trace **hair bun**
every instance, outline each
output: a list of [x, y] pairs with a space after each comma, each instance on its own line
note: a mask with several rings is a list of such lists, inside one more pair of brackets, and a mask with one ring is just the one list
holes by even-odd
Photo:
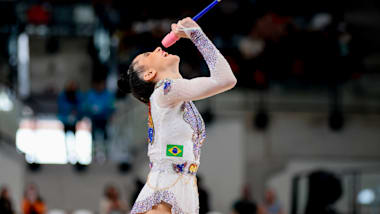
[[129, 76], [126, 73], [128, 72], [125, 72], [121, 74], [120, 78], [117, 83], [118, 87], [122, 92], [127, 93], [131, 93], [131, 89], [129, 80]]

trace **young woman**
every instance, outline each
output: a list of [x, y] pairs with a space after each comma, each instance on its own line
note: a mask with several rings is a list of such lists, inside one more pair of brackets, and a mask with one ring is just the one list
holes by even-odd
[[24, 198], [22, 202], [22, 210], [23, 214], [45, 214], [47, 209], [46, 210], [46, 206], [39, 193], [38, 188], [35, 184], [30, 184], [25, 188]]
[[228, 90], [234, 87], [236, 83], [236, 79], [229, 65], [225, 59], [203, 32], [196, 22], [190, 18], [186, 18], [172, 25], [172, 30], [179, 38], [190, 38], [203, 56], [210, 70], [210, 77], [201, 77], [188, 80], [181, 77], [179, 70], [180, 57], [169, 54], [158, 47], [154, 51], [141, 54], [134, 59], [127, 72], [123, 74], [118, 84], [121, 89], [131, 93], [138, 99], [149, 106], [148, 135], [148, 153], [151, 169], [144, 187], [140, 193], [132, 209], [131, 214], [145, 213], [150, 214], [158, 213], [187, 214], [199, 214], [199, 203], [196, 180], [195, 176], [199, 166], [200, 152], [206, 136], [204, 122], [192, 101], [206, 98]]

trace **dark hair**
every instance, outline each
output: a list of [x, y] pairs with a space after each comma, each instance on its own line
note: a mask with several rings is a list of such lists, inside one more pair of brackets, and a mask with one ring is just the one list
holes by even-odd
[[31, 188], [32, 188], [36, 191], [37, 197], [37, 201], [40, 202], [44, 202], [41, 196], [40, 195], [39, 190], [37, 185], [33, 183], [29, 183], [25, 188], [24, 193], [24, 197], [27, 198], [28, 189]]
[[113, 190], [119, 194], [119, 192], [117, 188], [114, 184], [107, 184], [104, 189], [104, 196], [108, 198], [112, 198], [111, 191], [112, 190]]
[[145, 81], [139, 77], [139, 73], [140, 73], [144, 70], [144, 66], [136, 66], [136, 61], [129, 66], [129, 67], [127, 71], [122, 73], [119, 80], [118, 81], [118, 86], [120, 90], [126, 93], [132, 93], [137, 99], [146, 104], [150, 103], [149, 102], [149, 99], [154, 90], [155, 84], [154, 82], [149, 82]]
[[8, 192], [8, 188], [6, 186], [2, 186], [0, 190], [0, 199], [4, 199], [3, 198], [6, 192]]

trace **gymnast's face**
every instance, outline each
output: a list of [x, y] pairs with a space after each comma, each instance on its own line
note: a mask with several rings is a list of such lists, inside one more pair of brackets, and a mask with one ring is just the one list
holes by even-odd
[[140, 66], [144, 67], [144, 70], [142, 76], [145, 81], [158, 81], [162, 78], [159, 77], [165, 76], [168, 73], [174, 72], [178, 72], [179, 63], [180, 59], [178, 56], [170, 54], [164, 51], [158, 46], [154, 51], [141, 54], [136, 57], [133, 62]]

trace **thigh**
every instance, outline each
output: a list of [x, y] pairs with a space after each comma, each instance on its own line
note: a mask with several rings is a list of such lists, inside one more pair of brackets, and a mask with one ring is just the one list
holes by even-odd
[[152, 210], [149, 211], [143, 214], [171, 214], [171, 206], [168, 204], [163, 202], [153, 207]]

